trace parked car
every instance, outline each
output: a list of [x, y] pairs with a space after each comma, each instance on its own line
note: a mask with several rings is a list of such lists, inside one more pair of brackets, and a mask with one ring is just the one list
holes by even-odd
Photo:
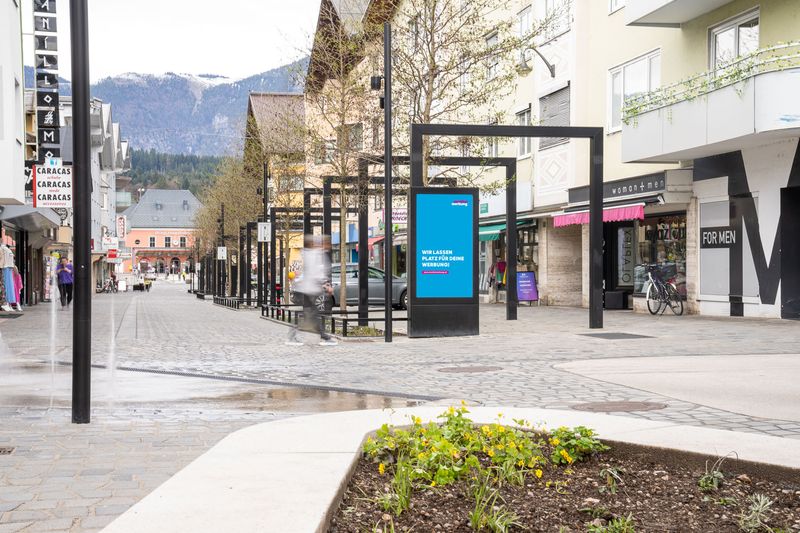
[[[385, 272], [379, 268], [368, 267], [368, 304], [373, 305], [383, 305], [385, 300]], [[358, 281], [358, 263], [347, 263], [346, 268], [346, 292], [348, 305], [357, 305], [359, 285]], [[331, 267], [331, 280], [333, 288], [333, 295], [325, 299], [321, 297], [317, 299], [317, 307], [322, 309], [326, 306], [330, 308], [339, 304], [341, 273], [341, 267], [338, 263]], [[408, 305], [407, 278], [393, 277], [392, 282], [392, 306], [399, 309], [407, 309]], [[292, 303], [301, 304], [299, 294], [292, 292]], [[302, 277], [297, 277], [294, 282], [297, 283]]]

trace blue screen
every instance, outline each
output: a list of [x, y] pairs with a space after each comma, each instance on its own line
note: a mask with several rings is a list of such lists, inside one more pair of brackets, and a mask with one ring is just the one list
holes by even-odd
[[416, 294], [417, 298], [472, 298], [474, 281], [473, 262], [473, 243], [474, 237], [473, 216], [473, 196], [469, 194], [435, 194], [419, 193], [416, 197], [416, 270], [415, 274]]

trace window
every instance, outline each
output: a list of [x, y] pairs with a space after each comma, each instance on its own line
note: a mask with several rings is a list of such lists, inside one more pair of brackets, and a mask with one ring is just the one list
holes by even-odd
[[336, 147], [336, 139], [329, 139], [317, 144], [314, 148], [314, 160], [315, 164], [327, 164], [333, 161], [334, 154]]
[[492, 51], [498, 47], [499, 41], [498, 35], [494, 34], [486, 39], [486, 47], [489, 52], [487, 59], [487, 79], [492, 80], [498, 75], [499, 65], [498, 55]]
[[171, 237], [168, 236], [164, 238], [164, 244], [165, 248], [170, 248], [171, 246]]
[[625, 6], [625, 1], [627, 0], [609, 0], [609, 14], [613, 13]]
[[[485, 157], [491, 158], [494, 157], [494, 158], [499, 157], [499, 139], [496, 137], [491, 137], [486, 139]], [[496, 125], [498, 122], [490, 122], [491, 125]]]
[[659, 50], [636, 59], [609, 71], [609, 91], [610, 101], [608, 107], [608, 131], [617, 131], [621, 129], [624, 104], [627, 99], [641, 95], [659, 88], [661, 83], [660, 76], [661, 67]]
[[151, 236], [150, 238], [149, 236], [149, 247], [151, 248], [155, 248], [156, 246], [156, 238], [155, 236]]
[[369, 268], [368, 273], [369, 278], [372, 279], [384, 281], [384, 274], [381, 272], [375, 269], [371, 268]]
[[526, 6], [523, 10], [519, 12], [517, 17], [518, 21], [518, 35], [521, 40], [523, 40], [523, 48], [522, 53], [526, 44], [525, 39], [530, 36], [532, 27], [532, 11], [531, 6]]
[[545, 23], [544, 34], [547, 41], [555, 38], [566, 32], [570, 29], [570, 0], [545, 0]]
[[[518, 157], [523, 157], [527, 156], [531, 153], [532, 145], [532, 138], [518, 138]], [[530, 106], [527, 109], [517, 114], [516, 117], [517, 124], [523, 126], [527, 126], [531, 125], [531, 111]]]
[[180, 246], [182, 248], [186, 248], [187, 244], [187, 239], [185, 236], [181, 236], [179, 240]]
[[726, 22], [710, 30], [710, 68], [715, 69], [721, 67], [739, 57], [755, 52], [759, 46], [759, 12], [755, 11], [740, 16]]
[[363, 126], [360, 122], [356, 124], [350, 124], [342, 126], [336, 128], [337, 132], [337, 137], [336, 142], [339, 149], [347, 152], [363, 150]]
[[[540, 99], [540, 107], [541, 125], [546, 126], [570, 126], [570, 85], [541, 98]], [[568, 140], [565, 138], [554, 138], [544, 137], [539, 139], [539, 151], [555, 145], [560, 144]]]

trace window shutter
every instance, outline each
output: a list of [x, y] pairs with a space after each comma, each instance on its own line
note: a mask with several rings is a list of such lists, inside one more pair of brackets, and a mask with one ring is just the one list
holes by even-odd
[[[570, 126], [570, 87], [568, 86], [541, 98], [540, 99], [540, 108], [541, 124], [544, 126]], [[540, 150], [559, 144], [567, 140], [566, 138], [540, 138], [539, 145]]]

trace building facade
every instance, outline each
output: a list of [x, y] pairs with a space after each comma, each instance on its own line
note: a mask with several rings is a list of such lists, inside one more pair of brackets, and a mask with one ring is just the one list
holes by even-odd
[[195, 246], [195, 217], [201, 205], [198, 199], [188, 190], [173, 190], [147, 189], [139, 201], [124, 212], [128, 228], [124, 240], [125, 247], [130, 251], [131, 259], [124, 259], [122, 269], [124, 273], [154, 273], [166, 275], [178, 275], [191, 272], [194, 267], [196, 253]]
[[627, 102], [622, 127], [622, 157], [625, 162], [678, 163], [692, 174], [692, 190], [687, 212], [687, 303], [694, 312], [715, 315], [800, 318], [800, 257], [797, 244], [800, 204], [800, 105], [795, 97], [800, 87], [800, 6], [790, 0], [749, 1], [743, 0], [707, 3], [629, 0], [625, 19], [628, 25], [646, 32], [669, 32], [670, 46], [664, 46], [663, 87], [645, 92]]

